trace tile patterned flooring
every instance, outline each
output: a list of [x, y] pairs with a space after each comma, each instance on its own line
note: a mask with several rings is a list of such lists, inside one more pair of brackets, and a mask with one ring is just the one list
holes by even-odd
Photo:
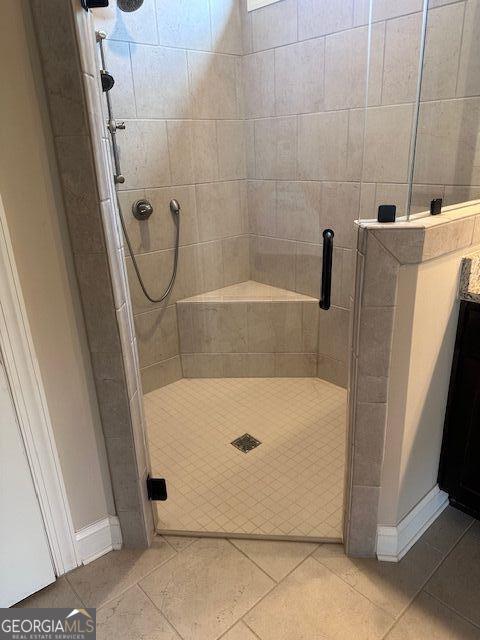
[[22, 602], [19, 606], [97, 606], [98, 640], [287, 640], [480, 640], [480, 523], [449, 507], [398, 564], [380, 563], [372, 559], [350, 559], [344, 556], [341, 545], [294, 542], [158, 536], [152, 548], [146, 551], [123, 550], [110, 553], [58, 580], [55, 584]]
[[[316, 378], [222, 378], [218, 379], [183, 379], [147, 394], [145, 398], [148, 438], [153, 472], [167, 478], [169, 499], [157, 505], [158, 531], [283, 536], [340, 541], [342, 533], [346, 424], [346, 390]], [[247, 453], [240, 452], [230, 442], [246, 433], [261, 441], [261, 445]]]

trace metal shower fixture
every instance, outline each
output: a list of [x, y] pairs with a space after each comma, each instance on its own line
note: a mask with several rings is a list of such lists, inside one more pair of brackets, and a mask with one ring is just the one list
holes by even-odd
[[144, 1], [145, 0], [117, 0], [117, 5], [120, 10], [126, 12], [131, 12], [135, 11], [141, 7]]

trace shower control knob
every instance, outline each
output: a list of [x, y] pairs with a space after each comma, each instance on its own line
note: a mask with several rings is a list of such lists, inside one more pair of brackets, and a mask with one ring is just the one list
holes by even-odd
[[132, 212], [135, 218], [139, 220], [147, 220], [151, 216], [153, 212], [153, 208], [151, 204], [147, 199], [141, 199], [134, 202], [132, 206]]
[[116, 121], [116, 129], [125, 130], [126, 126], [124, 121]]

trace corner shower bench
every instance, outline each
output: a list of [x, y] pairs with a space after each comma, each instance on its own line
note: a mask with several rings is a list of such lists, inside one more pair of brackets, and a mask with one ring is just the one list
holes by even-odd
[[181, 355], [185, 377], [275, 377], [312, 377], [317, 375], [317, 349], [319, 314], [318, 299], [295, 292], [252, 281], [247, 281], [177, 301], [177, 310]]

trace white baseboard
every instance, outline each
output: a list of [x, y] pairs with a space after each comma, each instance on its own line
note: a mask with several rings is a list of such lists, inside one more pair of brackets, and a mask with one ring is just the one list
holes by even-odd
[[87, 564], [112, 550], [120, 549], [122, 545], [122, 539], [119, 521], [117, 517], [110, 516], [81, 529], [75, 533], [77, 552], [79, 558], [83, 564]]
[[380, 561], [398, 562], [409, 550], [426, 530], [442, 512], [448, 504], [448, 495], [436, 485], [396, 527], [384, 526], [377, 526], [377, 556]]

